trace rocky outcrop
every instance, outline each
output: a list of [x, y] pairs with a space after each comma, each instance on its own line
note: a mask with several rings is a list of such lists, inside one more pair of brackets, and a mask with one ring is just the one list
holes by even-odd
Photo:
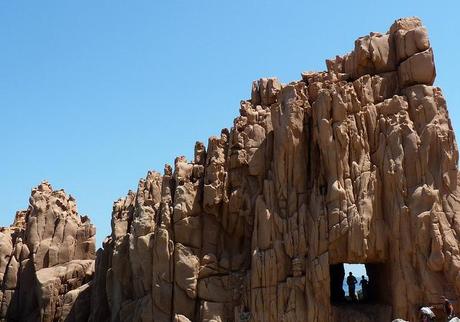
[[87, 217], [78, 216], [75, 200], [71, 196], [67, 196], [63, 190], [54, 191], [48, 182], [44, 182], [33, 190], [29, 202], [29, 208], [25, 211], [19, 211], [12, 226], [0, 229], [0, 321], [88, 321], [90, 299], [89, 284], [94, 272], [95, 242], [95, 229]]
[[[239, 115], [230, 130], [224, 129], [219, 137], [210, 138], [206, 150], [202, 143], [196, 143], [194, 160], [188, 161], [183, 157], [176, 158], [174, 168], [166, 166], [163, 175], [152, 171], [139, 183], [138, 190], [115, 202], [112, 215], [112, 231], [98, 255], [90, 321], [306, 321], [315, 322], [338, 321], [390, 321], [392, 317], [415, 320], [419, 305], [439, 302], [440, 296], [457, 297], [460, 293], [458, 153], [445, 102], [440, 89], [433, 86], [436, 72], [426, 29], [416, 17], [397, 20], [386, 34], [374, 33], [358, 39], [352, 53], [327, 61], [327, 71], [303, 73], [301, 80], [284, 85], [273, 78], [254, 81], [250, 100], [242, 101]], [[362, 307], [342, 305], [343, 263], [366, 263], [373, 303]]]
[[[457, 147], [442, 91], [432, 85], [436, 75], [432, 49], [425, 29], [417, 17], [397, 20], [386, 34], [374, 33], [356, 40], [352, 53], [326, 61], [327, 71], [302, 73], [302, 79], [285, 85], [274, 78], [255, 80], [250, 99], [241, 102], [240, 113], [230, 130], [224, 129], [219, 137], [210, 137], [207, 147], [197, 142], [193, 160], [177, 157], [173, 167], [166, 165], [163, 174], [151, 172], [139, 182], [138, 189], [113, 204], [112, 231], [97, 254], [93, 279], [94, 229], [87, 218], [78, 216], [73, 199], [45, 183], [33, 190], [29, 210], [18, 213], [14, 224], [0, 233], [0, 317], [5, 320], [82, 321], [228, 322], [233, 321], [307, 321], [311, 322], [416, 320], [419, 306], [439, 303], [442, 295], [456, 299], [460, 294], [460, 199]], [[368, 304], [346, 303], [343, 293], [344, 263], [365, 263], [369, 279]]]

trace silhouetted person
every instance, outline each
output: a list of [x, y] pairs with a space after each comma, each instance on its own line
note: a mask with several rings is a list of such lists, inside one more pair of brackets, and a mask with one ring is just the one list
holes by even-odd
[[364, 275], [362, 275], [362, 278], [360, 282], [361, 288], [362, 288], [363, 300], [367, 300], [368, 298], [368, 287], [369, 283], [366, 279]]
[[446, 314], [447, 318], [448, 321], [453, 318], [454, 318], [454, 311], [452, 303], [445, 297], [443, 295], [442, 299], [444, 300], [443, 307], [444, 305], [444, 310]]
[[348, 277], [347, 278], [347, 282], [349, 295], [352, 301], [356, 300], [355, 285], [357, 284], [357, 280], [356, 279], [353, 275], [352, 272], [350, 272]]

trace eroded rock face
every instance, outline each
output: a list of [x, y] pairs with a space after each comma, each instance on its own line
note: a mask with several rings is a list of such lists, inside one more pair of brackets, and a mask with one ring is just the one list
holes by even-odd
[[33, 189], [29, 200], [30, 206], [26, 211], [17, 212], [14, 223], [10, 227], [0, 228], [0, 321], [87, 321], [90, 308], [90, 300], [89, 283], [94, 272], [95, 242], [95, 228], [91, 224], [88, 218], [78, 215], [75, 201], [71, 196], [67, 196], [63, 190], [54, 191], [49, 183], [45, 182]]
[[[167, 165], [163, 175], [151, 171], [139, 184], [138, 190], [114, 203], [112, 218], [112, 231], [98, 255], [90, 321], [304, 321], [315, 322], [338, 321], [389, 321], [393, 318], [415, 319], [419, 305], [438, 302], [441, 295], [455, 298], [460, 295], [460, 286], [458, 153], [445, 102], [440, 89], [432, 86], [436, 75], [433, 56], [426, 30], [416, 17], [397, 20], [386, 34], [373, 33], [357, 40], [353, 52], [327, 61], [328, 71], [304, 73], [301, 80], [283, 86], [275, 79], [264, 79], [254, 82], [250, 99], [241, 103], [240, 113], [231, 130], [224, 129], [219, 137], [210, 137], [207, 150], [201, 142], [196, 144], [194, 161], [176, 158], [174, 169]], [[331, 285], [336, 283], [331, 268], [342, 263], [367, 263], [375, 303], [362, 309], [351, 309], [331, 303]]]
[[[240, 113], [230, 130], [224, 129], [219, 137], [210, 138], [207, 147], [197, 142], [193, 161], [178, 156], [173, 167], [166, 165], [163, 174], [151, 172], [139, 182], [138, 189], [113, 204], [112, 233], [97, 254], [94, 278], [94, 229], [87, 218], [78, 216], [73, 199], [43, 183], [32, 192], [29, 210], [18, 213], [14, 224], [0, 232], [0, 319], [12, 321], [150, 321], [161, 322], [300, 321], [319, 322], [416, 320], [419, 306], [440, 302], [441, 295], [454, 299], [460, 297], [460, 198], [458, 184], [458, 152], [445, 101], [439, 88], [433, 86], [436, 70], [426, 30], [417, 17], [397, 20], [386, 34], [374, 33], [356, 40], [352, 53], [326, 61], [328, 71], [303, 73], [301, 80], [284, 85], [274, 78], [256, 80], [252, 86], [251, 100], [241, 101]], [[364, 263], [370, 278], [370, 303], [363, 306], [336, 305], [343, 297], [344, 263]]]

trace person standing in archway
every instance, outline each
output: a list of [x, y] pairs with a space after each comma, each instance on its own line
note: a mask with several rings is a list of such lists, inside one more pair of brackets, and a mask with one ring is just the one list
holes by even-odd
[[349, 295], [351, 300], [354, 301], [356, 300], [355, 285], [357, 284], [357, 280], [354, 276], [352, 272], [350, 272], [348, 277], [347, 278], [347, 282]]
[[364, 301], [368, 300], [368, 283], [369, 283], [367, 279], [366, 279], [364, 275], [362, 275], [362, 279], [361, 279], [360, 283], [362, 290], [363, 299]]

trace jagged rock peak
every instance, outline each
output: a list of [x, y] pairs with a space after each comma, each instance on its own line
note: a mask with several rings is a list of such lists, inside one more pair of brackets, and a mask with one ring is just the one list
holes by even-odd
[[95, 245], [95, 228], [87, 217], [82, 217], [78, 214], [75, 200], [72, 196], [68, 196], [63, 190], [54, 190], [48, 182], [44, 181], [32, 190], [28, 209], [16, 213], [14, 222], [10, 227], [0, 228], [0, 321], [62, 321], [75, 318], [77, 309], [83, 312], [89, 312], [89, 283], [94, 271]]
[[[419, 305], [439, 302], [441, 294], [456, 299], [460, 294], [460, 284], [458, 152], [445, 101], [439, 88], [432, 86], [436, 75], [433, 56], [426, 30], [418, 18], [404, 18], [396, 21], [386, 34], [372, 33], [357, 40], [351, 53], [326, 61], [327, 71], [302, 73], [302, 79], [283, 85], [275, 78], [262, 78], [252, 83], [251, 98], [241, 102], [240, 113], [230, 130], [224, 129], [219, 137], [210, 137], [207, 148], [201, 143], [196, 143], [194, 160], [189, 162], [183, 157], [176, 158], [173, 169], [167, 165], [163, 175], [151, 172], [139, 184], [137, 191], [116, 202], [112, 215], [112, 233], [98, 254], [95, 283], [93, 288], [90, 321], [307, 321], [311, 322], [354, 321], [389, 321], [393, 318], [417, 319]], [[347, 306], [342, 286], [345, 273], [343, 263], [361, 263], [366, 265], [370, 288], [366, 304]]]
[[[112, 231], [97, 254], [94, 277], [90, 283], [93, 267], [94, 230], [89, 221], [79, 219], [73, 201], [45, 184], [33, 191], [28, 211], [18, 215], [18, 230], [0, 234], [1, 318], [6, 319], [56, 321], [79, 321], [234, 322], [238, 321], [385, 322], [396, 318], [417, 321], [419, 306], [439, 303], [441, 295], [456, 300], [460, 295], [460, 202], [457, 145], [441, 89], [432, 86], [436, 75], [432, 49], [426, 31], [417, 17], [396, 20], [387, 33], [372, 33], [356, 40], [352, 52], [326, 61], [327, 71], [302, 73], [301, 79], [284, 85], [274, 78], [262, 78], [252, 83], [251, 98], [241, 102], [239, 114], [232, 127], [209, 139], [207, 147], [198, 142], [191, 163], [183, 157], [175, 158], [174, 168], [165, 164], [163, 175], [152, 171], [138, 183], [138, 190], [114, 202], [112, 214]], [[349, 305], [342, 287], [345, 276], [344, 263], [360, 263], [366, 266], [369, 283], [364, 303]], [[34, 296], [25, 293], [24, 285], [35, 287]], [[455, 310], [460, 311], [459, 303], [454, 302]], [[13, 243], [11, 235], [20, 233]], [[434, 309], [443, 318], [441, 309]]]

